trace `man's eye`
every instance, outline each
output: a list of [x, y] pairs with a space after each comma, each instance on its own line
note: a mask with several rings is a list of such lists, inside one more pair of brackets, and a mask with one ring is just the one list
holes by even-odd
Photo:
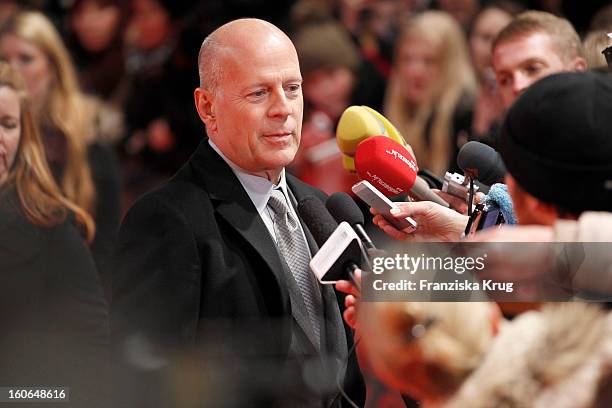
[[250, 96], [255, 97], [262, 97], [266, 95], [267, 91], [262, 89], [263, 90], [258, 90], [251, 93]]
[[510, 84], [510, 77], [508, 76], [501, 76], [497, 78], [497, 83], [498, 81], [499, 86], [506, 86]]
[[293, 93], [294, 93], [299, 91], [301, 87], [299, 84], [294, 84], [287, 86], [287, 91]]
[[540, 65], [530, 65], [526, 67], [526, 72], [531, 75], [539, 73], [542, 69], [542, 66]]
[[21, 63], [27, 64], [31, 62], [33, 59], [33, 57], [29, 55], [23, 54], [24, 55], [20, 55], [19, 59]]

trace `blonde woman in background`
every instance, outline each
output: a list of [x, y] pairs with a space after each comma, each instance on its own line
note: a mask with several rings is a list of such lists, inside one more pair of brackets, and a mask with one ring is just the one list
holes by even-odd
[[96, 265], [106, 287], [111, 255], [120, 216], [120, 195], [118, 165], [111, 149], [98, 141], [96, 123], [98, 104], [95, 99], [85, 96], [80, 90], [75, 70], [67, 50], [54, 26], [43, 14], [36, 12], [19, 12], [6, 21], [0, 28], [0, 57], [11, 64], [24, 78], [33, 102], [32, 106], [35, 118], [40, 126], [47, 160], [54, 176], [64, 195], [91, 215], [97, 223], [97, 232], [91, 246]]
[[455, 123], [471, 119], [471, 112], [477, 87], [474, 73], [469, 60], [465, 37], [458, 23], [448, 14], [438, 11], [427, 11], [408, 20], [402, 29], [397, 41], [392, 74], [387, 89], [385, 100], [385, 114], [398, 128], [413, 149], [420, 168], [429, 170], [441, 176], [447, 169], [455, 167], [456, 154], [461, 145], [467, 141], [467, 135], [464, 141], [454, 133]]
[[105, 406], [102, 387], [109, 387], [104, 381], [104, 363], [107, 359], [108, 335], [108, 310], [90, 253], [83, 238], [92, 239], [94, 235], [94, 223], [87, 212], [63, 196], [50, 171], [22, 77], [6, 63], [0, 63], [0, 322], [3, 331], [0, 340], [0, 384], [45, 385], [55, 384], [70, 388], [70, 404], [80, 407]]

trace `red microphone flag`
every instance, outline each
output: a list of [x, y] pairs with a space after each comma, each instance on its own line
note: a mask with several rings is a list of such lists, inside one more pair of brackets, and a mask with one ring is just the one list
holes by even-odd
[[418, 168], [416, 160], [405, 147], [388, 137], [384, 136], [373, 136], [361, 142], [357, 147], [355, 154], [355, 167], [360, 178], [369, 182], [387, 196], [394, 196], [405, 193], [408, 193], [413, 186], [417, 176]]

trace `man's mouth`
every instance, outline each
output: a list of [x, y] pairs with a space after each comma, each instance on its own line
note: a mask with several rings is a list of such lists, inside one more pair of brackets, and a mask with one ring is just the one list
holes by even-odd
[[283, 131], [279, 132], [275, 132], [263, 134], [266, 139], [271, 141], [282, 142], [293, 137], [294, 133], [295, 132], [287, 131]]
[[294, 132], [292, 131], [279, 131], [277, 132], [271, 132], [264, 134], [265, 136], [270, 137], [280, 137], [293, 135]]

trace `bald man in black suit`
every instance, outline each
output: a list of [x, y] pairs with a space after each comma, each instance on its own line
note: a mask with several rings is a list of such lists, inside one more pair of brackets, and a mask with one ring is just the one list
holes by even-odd
[[[205, 356], [202, 360], [218, 369], [212, 377], [224, 388], [212, 405], [224, 404], [239, 399], [238, 406], [328, 406], [337, 394], [337, 380], [355, 376], [360, 383], [358, 370], [346, 377], [346, 363], [352, 335], [343, 325], [337, 299], [332, 287], [321, 285], [309, 274], [302, 274], [305, 262], [318, 249], [307, 227], [297, 219], [296, 205], [303, 197], [314, 196], [324, 201], [324, 194], [287, 174], [284, 169], [293, 159], [299, 146], [303, 113], [302, 82], [297, 54], [289, 38], [272, 24], [256, 19], [240, 19], [222, 26], [203, 41], [199, 58], [200, 86], [195, 91], [195, 104], [208, 134], [189, 161], [170, 181], [142, 198], [131, 208], [122, 224], [116, 257], [112, 310], [113, 338], [119, 365], [131, 373], [145, 370], [153, 356], [143, 357], [144, 350], [152, 352], [161, 367], [172, 364], [170, 350], [178, 355]], [[287, 226], [282, 230], [272, 196], [284, 203]], [[307, 259], [295, 261], [296, 246], [286, 247], [288, 239], [307, 251]], [[123, 382], [138, 387], [137, 376]], [[246, 372], [236, 367], [248, 367]]]

